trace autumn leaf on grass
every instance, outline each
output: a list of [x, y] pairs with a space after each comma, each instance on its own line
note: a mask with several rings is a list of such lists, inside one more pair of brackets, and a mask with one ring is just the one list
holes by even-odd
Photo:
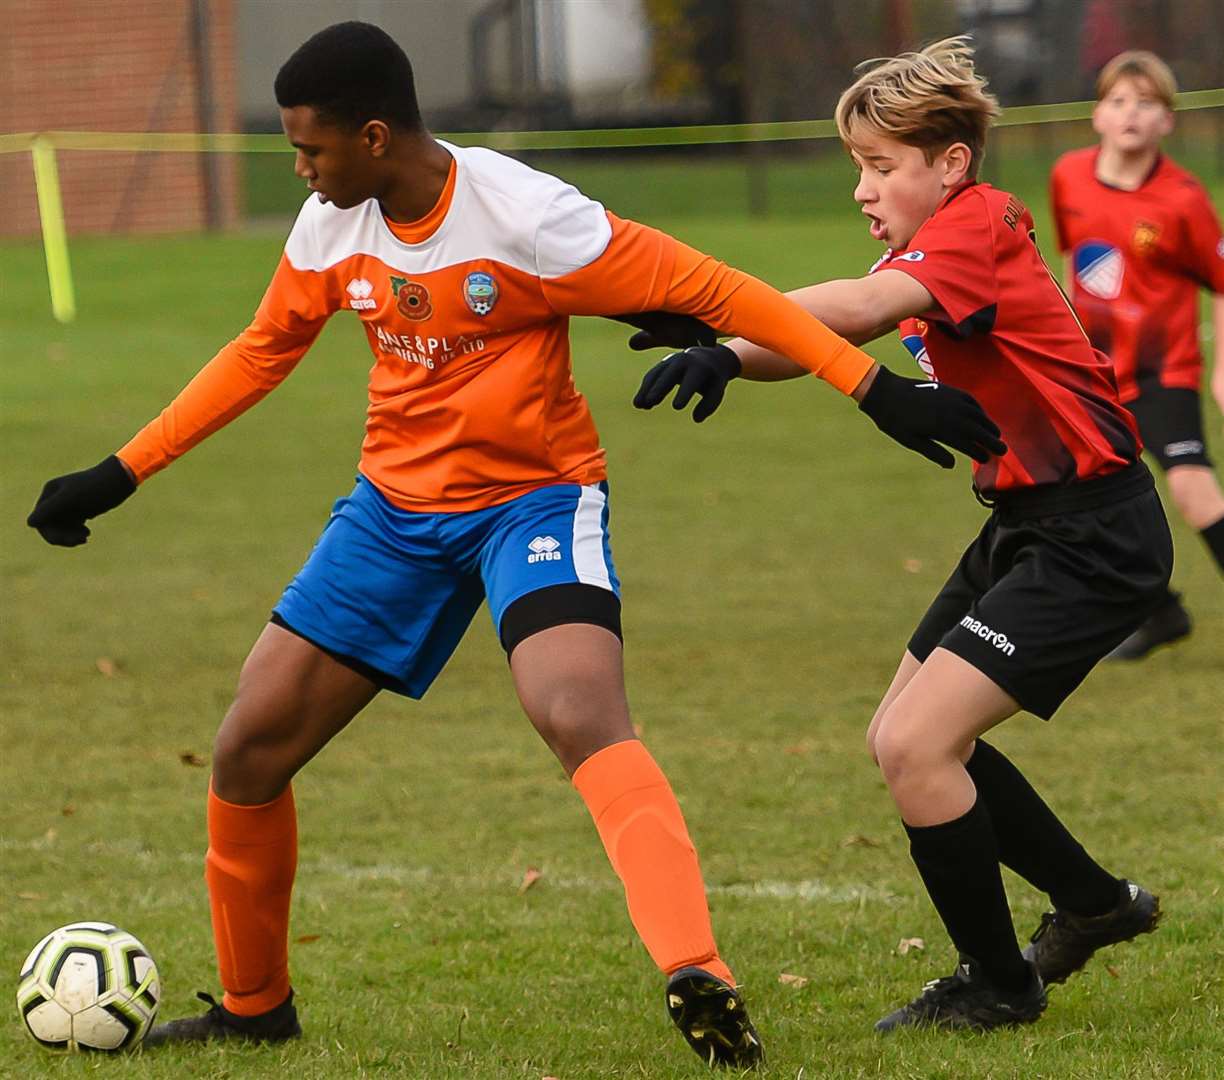
[[808, 984], [809, 978], [794, 974], [784, 972], [780, 974], [778, 979], [779, 983], [799, 989]]
[[921, 572], [923, 565], [921, 560], [911, 557], [904, 560], [902, 565], [905, 572], [915, 574]]
[[105, 677], [110, 678], [115, 677], [119, 670], [119, 666], [116, 661], [108, 657], [98, 657], [95, 662], [96, 669]]
[[533, 867], [527, 867], [517, 891], [520, 895], [524, 893], [529, 889], [543, 876], [542, 871]]
[[61, 808], [61, 815], [66, 817], [74, 815], [76, 811], [76, 808], [74, 804], [68, 803]]
[[903, 956], [912, 951], [922, 951], [926, 948], [924, 939], [918, 937], [902, 938], [896, 948], [897, 954]]
[[179, 757], [181, 764], [191, 767], [204, 767], [207, 763], [206, 759], [190, 750], [180, 752]]
[[297, 937], [295, 940], [297, 944], [308, 944], [320, 940], [321, 935], [317, 934], [308, 934]]
[[880, 842], [862, 834], [854, 834], [847, 837], [841, 841], [841, 846], [846, 848], [851, 847], [877, 848], [881, 846]]

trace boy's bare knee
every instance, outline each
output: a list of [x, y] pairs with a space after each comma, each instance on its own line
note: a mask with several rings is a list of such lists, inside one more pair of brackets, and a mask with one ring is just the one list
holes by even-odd
[[886, 782], [891, 786], [913, 772], [917, 763], [914, 744], [902, 733], [885, 728], [878, 732], [872, 747], [873, 756]]
[[212, 764], [214, 791], [224, 800], [245, 805], [253, 805], [269, 801], [282, 792], [302, 764], [293, 726], [278, 710], [249, 708], [239, 697], [231, 707], [214, 739]]
[[878, 766], [879, 760], [876, 745], [876, 741], [877, 729], [874, 723], [866, 732], [865, 743], [867, 752], [872, 761]]
[[1201, 531], [1224, 516], [1224, 495], [1212, 470], [1202, 466], [1182, 466], [1172, 468], [1166, 473], [1170, 496], [1180, 515], [1191, 527]]

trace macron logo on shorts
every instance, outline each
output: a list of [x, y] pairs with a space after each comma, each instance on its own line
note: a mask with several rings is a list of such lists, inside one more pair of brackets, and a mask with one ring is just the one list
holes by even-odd
[[968, 615], [961, 620], [959, 625], [971, 633], [994, 645], [999, 650], [1008, 656], [1014, 655], [1015, 645], [1011, 643], [1005, 634], [994, 631], [984, 624]]
[[528, 545], [530, 553], [527, 557], [528, 564], [550, 561], [560, 561], [562, 556], [559, 550], [560, 544], [553, 536], [537, 536], [530, 541]]

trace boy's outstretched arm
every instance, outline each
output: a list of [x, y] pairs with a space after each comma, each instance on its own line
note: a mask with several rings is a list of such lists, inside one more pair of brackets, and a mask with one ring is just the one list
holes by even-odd
[[92, 468], [48, 480], [26, 522], [50, 544], [72, 548], [86, 542], [91, 532], [85, 522], [115, 508], [135, 492], [138, 484], [257, 403], [289, 374], [319, 334], [334, 305], [313, 279], [323, 276], [298, 273], [284, 255], [252, 323], [214, 356], [162, 412], [119, 450]]
[[[648, 371], [634, 400], [636, 407], [648, 409], [660, 403], [674, 387], [681, 387], [674, 405], [682, 410], [694, 392], [702, 399], [692, 415], [701, 422], [718, 407], [727, 383], [738, 376], [753, 381], [780, 381], [810, 374], [809, 369], [778, 353], [754, 344], [743, 336], [710, 349], [690, 349], [691, 342], [664, 340], [643, 331], [630, 338], [630, 348], [641, 349], [665, 344], [688, 351], [669, 356]], [[843, 338], [858, 346], [893, 330], [901, 320], [930, 310], [935, 302], [926, 288], [907, 274], [886, 269], [863, 278], [832, 280], [797, 289], [784, 294]], [[869, 384], [865, 381], [850, 395], [860, 402]]]
[[[894, 330], [902, 320], [931, 310], [935, 303], [928, 290], [912, 277], [900, 271], [884, 269], [877, 273], [854, 279], [831, 280], [792, 291], [786, 295], [836, 333], [856, 345], [864, 344]], [[807, 370], [785, 357], [740, 338], [726, 343], [740, 359], [742, 377], [755, 381], [774, 381], [808, 374]]]
[[[882, 431], [901, 444], [945, 468], [953, 467], [954, 458], [939, 442], [951, 446], [980, 462], [1007, 451], [998, 429], [971, 396], [955, 388], [928, 381], [903, 378], [873, 363], [849, 394]], [[739, 338], [725, 345], [697, 346], [670, 355], [647, 372], [633, 402], [637, 408], [654, 408], [675, 388], [674, 408], [683, 410], [695, 394], [700, 398], [692, 417], [700, 423], [718, 408], [728, 382], [741, 374], [755, 381], [773, 381], [796, 377], [811, 371], [782, 354]], [[826, 282], [789, 293], [787, 297], [842, 338], [857, 344], [871, 340], [894, 328], [903, 319], [931, 311], [936, 305], [927, 288], [902, 272], [887, 270], [859, 279]]]

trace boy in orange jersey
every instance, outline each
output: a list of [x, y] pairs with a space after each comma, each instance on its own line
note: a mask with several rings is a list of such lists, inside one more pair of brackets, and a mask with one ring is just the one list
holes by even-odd
[[[877, 1031], [920, 1025], [983, 1029], [1035, 1021], [1046, 1007], [1045, 984], [1064, 981], [1100, 948], [1154, 930], [1159, 912], [1156, 896], [1098, 866], [1010, 761], [980, 736], [1022, 708], [1048, 720], [1094, 666], [1162, 601], [1172, 563], [1171, 540], [1151, 475], [1141, 462], [1133, 418], [1119, 402], [1109, 360], [1092, 348], [1036, 247], [1032, 217], [1015, 197], [975, 180], [996, 107], [962, 38], [873, 64], [840, 98], [836, 115], [839, 132], [861, 174], [854, 194], [875, 238], [889, 247], [865, 277], [811, 285], [790, 295], [852, 341], [865, 342], [898, 325], [903, 342], [929, 377], [970, 390], [999, 422], [1009, 452], [975, 467], [974, 487], [993, 512], [918, 625], [868, 729], [868, 744], [898, 809], [919, 874], [961, 958], [953, 975], [930, 982], [916, 999], [879, 1020]], [[648, 372], [635, 404], [652, 408], [678, 383], [700, 393], [715, 362], [757, 380], [790, 378], [806, 370], [760, 346], [738, 341], [674, 354]], [[1023, 954], [1018, 946], [999, 867], [1001, 861], [1049, 896], [1054, 905]]]
[[680, 809], [662, 772], [635, 736], [624, 695], [618, 583], [609, 548], [605, 458], [587, 408], [570, 375], [567, 315], [617, 315], [665, 329], [671, 311], [788, 353], [857, 401], [887, 433], [929, 456], [951, 458], [934, 437], [983, 460], [1004, 449], [995, 428], [968, 395], [895, 377], [771, 288], [653, 230], [615, 217], [569, 185], [496, 153], [437, 142], [421, 123], [408, 59], [384, 32], [365, 23], [343, 23], [320, 32], [290, 57], [275, 80], [282, 121], [310, 190], [253, 324], [218, 354], [153, 422], [99, 466], [48, 482], [29, 520], [50, 543], [72, 546], [88, 538], [85, 521], [115, 507], [146, 479], [261, 399], [294, 368], [332, 314], [347, 309], [359, 319], [375, 357], [358, 486], [337, 504], [316, 549], [288, 587], [243, 667], [238, 692], [214, 742], [206, 871], [223, 996], [206, 1014], [155, 1028], [152, 1043], [219, 1038], [281, 1040], [300, 1034], [287, 965], [288, 911], [296, 864], [296, 821], [290, 780], [383, 688], [419, 698], [438, 674], [486, 596], [525, 712], [571, 776], [624, 887], [631, 922], [667, 979], [666, 1007], [690, 1044], [709, 1064], [755, 1065], [762, 1048], [712, 934], [700, 869]]
[[[1175, 79], [1167, 65], [1151, 52], [1133, 51], [1117, 55], [1099, 73], [1093, 123], [1101, 144], [1066, 154], [1055, 164], [1049, 185], [1060, 250], [1066, 254], [1072, 300], [1090, 338], [1113, 361], [1121, 398], [1135, 417], [1145, 445], [1165, 472], [1170, 495], [1185, 521], [1200, 534], [1220, 570], [1224, 571], [1224, 496], [1205, 448], [1199, 390], [1205, 373], [1198, 332], [1199, 289], [1214, 292], [1215, 362], [1211, 387], [1217, 406], [1224, 412], [1224, 233], [1205, 189], [1193, 176], [1161, 153], [1161, 140], [1172, 131]], [[1110, 655], [1116, 659], [1133, 660], [1190, 634], [1191, 620], [1177, 593], [1170, 592], [1161, 607]]]

